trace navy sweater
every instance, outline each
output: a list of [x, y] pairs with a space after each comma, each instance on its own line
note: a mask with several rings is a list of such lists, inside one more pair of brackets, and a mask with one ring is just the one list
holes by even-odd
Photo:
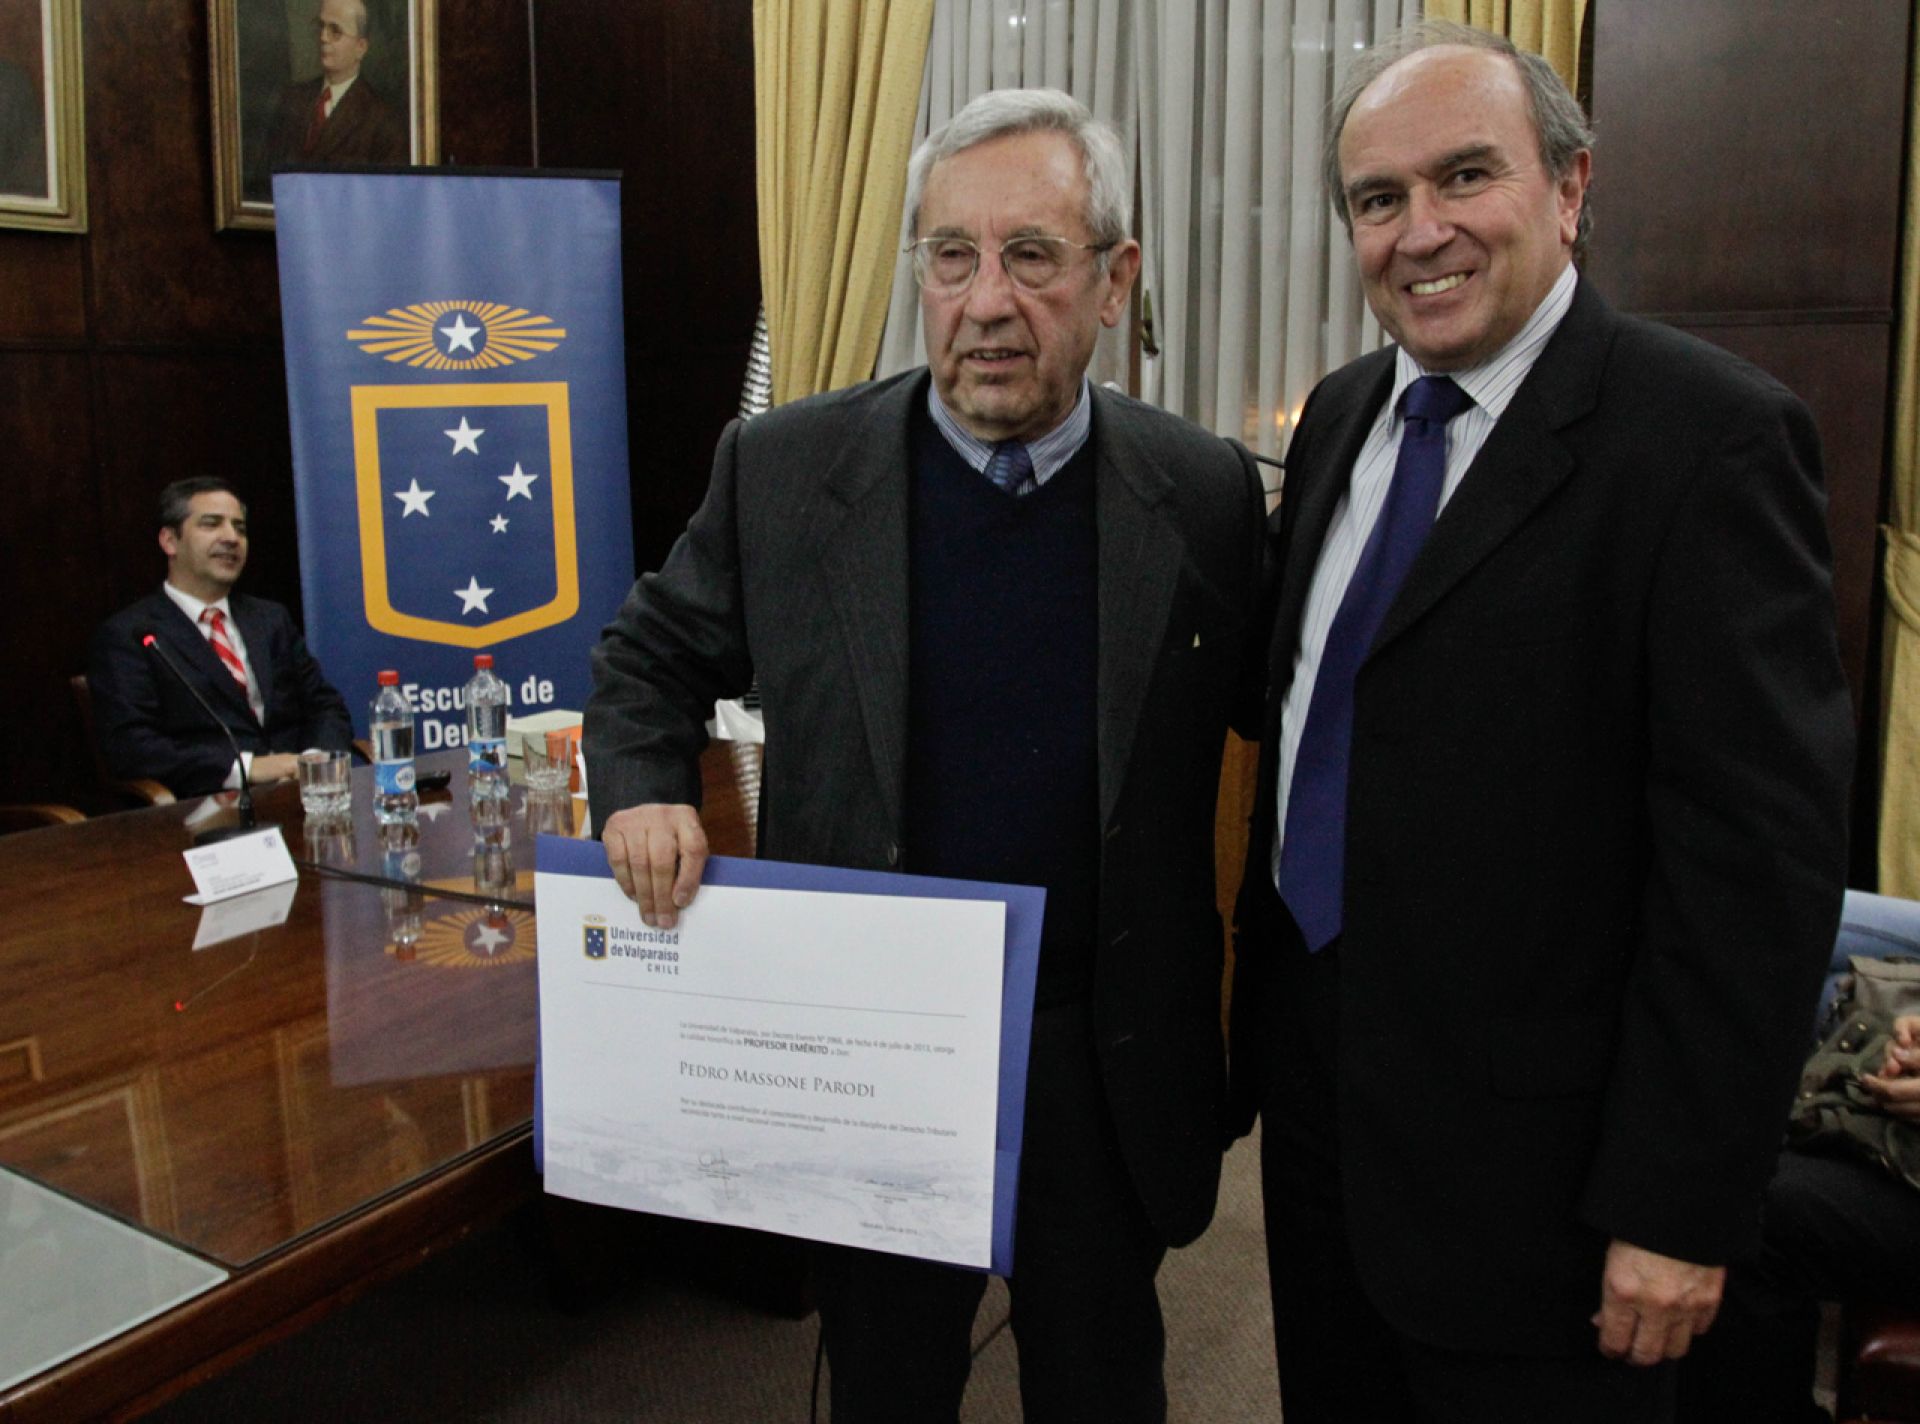
[[906, 867], [917, 873], [1044, 886], [1047, 893], [1036, 999], [1045, 1006], [1084, 996], [1091, 988], [1099, 860], [1097, 752], [1097, 559], [1092, 440], [1035, 492], [1016, 500], [966, 464], [922, 411], [914, 424], [909, 543], [910, 650], [904, 853]]

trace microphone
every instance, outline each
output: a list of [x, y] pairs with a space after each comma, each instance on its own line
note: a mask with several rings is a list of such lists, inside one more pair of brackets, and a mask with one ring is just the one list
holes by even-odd
[[233, 751], [234, 764], [240, 768], [241, 778], [236, 807], [239, 817], [239, 825], [213, 828], [197, 834], [194, 839], [194, 845], [207, 844], [249, 833], [255, 828], [254, 810], [244, 759], [234, 734], [150, 632], [141, 636], [142, 645], [153, 653], [221, 731]]

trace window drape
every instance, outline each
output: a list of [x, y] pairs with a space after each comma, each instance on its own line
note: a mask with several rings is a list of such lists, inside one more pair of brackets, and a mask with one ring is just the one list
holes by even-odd
[[[913, 140], [915, 146], [979, 94], [998, 88], [1051, 87], [1067, 91], [1119, 130], [1130, 162], [1134, 149], [1134, 93], [1132, 59], [1137, 5], [1127, 0], [937, 0]], [[884, 376], [908, 369], [924, 361], [918, 294], [907, 260], [897, 252], [888, 270], [892, 278], [891, 299], [877, 373]], [[1127, 337], [1124, 328], [1103, 333], [1089, 370], [1094, 380], [1126, 383]], [[906, 247], [910, 214], [902, 213], [896, 246]]]
[[[1879, 890], [1887, 894], [1920, 899], [1920, 161], [1920, 105], [1910, 100], [1904, 231], [1898, 314], [1892, 460], [1891, 524], [1887, 528], [1885, 578], [1887, 603], [1883, 637], [1885, 704], [1879, 844]], [[1915, 29], [1914, 60], [1920, 64], [1920, 30]]]
[[934, 0], [754, 0], [753, 17], [761, 284], [771, 346], [774, 404], [863, 380], [871, 374], [884, 321], [905, 173]]
[[1426, 0], [1425, 13], [1428, 18], [1451, 20], [1507, 36], [1520, 50], [1543, 55], [1576, 95], [1581, 32], [1585, 20], [1586, 0]]

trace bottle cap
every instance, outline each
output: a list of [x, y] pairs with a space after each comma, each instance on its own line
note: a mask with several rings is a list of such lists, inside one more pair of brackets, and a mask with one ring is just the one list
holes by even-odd
[[489, 669], [493, 667], [494, 660], [491, 654], [484, 653], [474, 655], [474, 665], [476, 669]]
[[377, 684], [381, 686], [397, 686], [399, 678], [396, 670], [382, 670], [377, 675]]

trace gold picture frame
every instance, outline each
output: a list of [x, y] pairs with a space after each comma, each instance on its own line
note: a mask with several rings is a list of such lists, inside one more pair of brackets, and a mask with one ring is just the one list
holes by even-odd
[[80, 0], [29, 0], [0, 27], [0, 227], [59, 232], [84, 232], [87, 226]]
[[[277, 165], [433, 164], [438, 162], [436, 0], [209, 0], [215, 228], [272, 230], [271, 171]], [[337, 21], [348, 11], [362, 28], [356, 56], [323, 49], [320, 30], [323, 16]], [[347, 63], [357, 64], [350, 86], [338, 92], [338, 114], [319, 120], [316, 102], [329, 61], [337, 73]]]

